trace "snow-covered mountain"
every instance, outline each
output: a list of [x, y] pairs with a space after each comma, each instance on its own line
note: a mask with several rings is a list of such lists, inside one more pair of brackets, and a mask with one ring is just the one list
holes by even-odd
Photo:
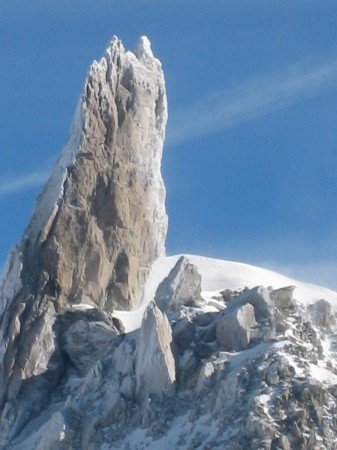
[[142, 37], [135, 52], [125, 51], [121, 41], [114, 38], [100, 61], [90, 67], [68, 141], [46, 187], [39, 198], [30, 223], [21, 241], [11, 252], [0, 286], [0, 448], [5, 449], [212, 449], [336, 449], [337, 343], [335, 324], [337, 293], [325, 288], [304, 283], [264, 269], [245, 264], [190, 255], [165, 256], [164, 248], [167, 226], [165, 195], [160, 166], [167, 114], [164, 78], [160, 62], [153, 56], [148, 38]]

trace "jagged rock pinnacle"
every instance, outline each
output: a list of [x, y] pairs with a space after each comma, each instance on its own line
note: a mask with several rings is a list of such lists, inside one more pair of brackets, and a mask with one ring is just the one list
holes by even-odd
[[164, 78], [160, 63], [152, 54], [149, 39], [141, 37], [135, 53], [126, 51], [118, 38], [114, 36], [100, 61], [94, 61], [90, 67], [78, 105], [69, 138], [45, 188], [37, 201], [33, 216], [21, 242], [12, 252], [0, 290], [0, 387], [0, 412], [3, 407], [7, 418], [2, 418], [2, 434], [15, 433], [17, 428], [23, 426], [31, 413], [27, 403], [24, 418], [15, 417], [13, 404], [26, 387], [22, 380], [37, 376], [36, 383], [44, 383], [42, 375], [55, 371], [55, 383], [59, 375], [58, 352], [55, 336], [57, 325], [56, 314], [60, 315], [75, 304], [86, 304], [110, 312], [116, 307], [120, 309], [133, 309], [139, 301], [149, 269], [154, 260], [163, 255], [167, 228], [167, 217], [165, 211], [165, 189], [161, 175], [161, 158], [167, 118], [167, 104]]

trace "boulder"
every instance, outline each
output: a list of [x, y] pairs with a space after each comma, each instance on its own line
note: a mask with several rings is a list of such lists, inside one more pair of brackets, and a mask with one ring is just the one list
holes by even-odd
[[244, 305], [248, 303], [254, 306], [255, 316], [258, 322], [262, 319], [270, 318], [273, 314], [272, 308], [274, 307], [274, 303], [269, 294], [268, 289], [262, 286], [257, 286], [253, 288], [243, 291], [230, 305], [235, 308], [237, 304]]
[[118, 333], [117, 329], [108, 325], [104, 322], [91, 322], [82, 320], [78, 320], [70, 325], [64, 336], [64, 348], [72, 361], [82, 375], [85, 375], [93, 366], [96, 362], [102, 359], [118, 345], [121, 341], [121, 337]]
[[261, 286], [257, 286], [253, 288], [244, 290], [229, 306], [229, 308], [235, 308], [240, 305], [250, 304], [254, 306], [254, 312], [257, 325], [252, 334], [252, 340], [267, 340], [276, 337], [276, 321], [274, 311], [274, 303], [270, 296], [269, 291], [267, 288]]
[[250, 344], [253, 329], [257, 326], [256, 319], [255, 321], [254, 307], [248, 303], [244, 305], [239, 305], [227, 312], [218, 320], [216, 328], [216, 336], [218, 345], [224, 349], [230, 351], [243, 350]]
[[273, 290], [272, 290], [269, 295], [272, 300], [277, 308], [281, 310], [289, 308], [292, 305], [293, 301], [293, 293], [296, 287], [297, 286], [287, 286], [279, 289]]
[[161, 282], [157, 289], [155, 296], [155, 302], [160, 309], [164, 312], [175, 308], [181, 305], [186, 305], [190, 302], [200, 299], [201, 285], [201, 277], [196, 266], [189, 261], [186, 257], [182, 256], [178, 261], [167, 277]]
[[323, 328], [330, 329], [335, 322], [335, 317], [330, 303], [323, 299], [322, 299], [317, 302], [311, 305], [309, 305], [308, 310], [310, 317], [312, 321], [315, 326]]

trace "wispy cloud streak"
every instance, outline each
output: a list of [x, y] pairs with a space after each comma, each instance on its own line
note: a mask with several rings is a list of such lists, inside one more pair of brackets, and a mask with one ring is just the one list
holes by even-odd
[[4, 178], [0, 182], [0, 199], [12, 194], [17, 194], [21, 192], [41, 185], [46, 182], [50, 175], [50, 171], [46, 170], [40, 170], [42, 171], [37, 171], [27, 174]]
[[316, 95], [326, 90], [337, 89], [337, 58], [326, 62], [306, 61], [284, 68], [280, 71], [255, 77], [241, 84], [222, 91], [215, 92], [199, 99], [193, 104], [172, 112], [169, 126], [168, 145], [176, 145], [218, 132], [271, 113]]

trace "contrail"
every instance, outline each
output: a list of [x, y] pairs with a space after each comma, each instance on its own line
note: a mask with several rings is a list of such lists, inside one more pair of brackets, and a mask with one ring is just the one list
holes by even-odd
[[293, 104], [314, 96], [325, 90], [335, 90], [337, 86], [337, 59], [326, 62], [303, 61], [287, 67], [277, 72], [257, 76], [243, 83], [222, 91], [214, 92], [198, 99], [192, 104], [172, 112], [169, 124], [169, 129], [167, 143], [171, 145], [177, 145], [233, 127], [287, 107]]

